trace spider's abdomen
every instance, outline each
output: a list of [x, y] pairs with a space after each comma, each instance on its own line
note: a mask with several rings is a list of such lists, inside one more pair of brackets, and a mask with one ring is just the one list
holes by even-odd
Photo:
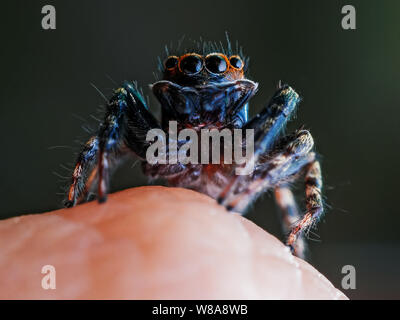
[[143, 166], [144, 173], [153, 179], [161, 178], [166, 179], [169, 186], [187, 188], [206, 194], [214, 198], [216, 198], [229, 181], [229, 178], [234, 167], [228, 164], [195, 164], [183, 165], [179, 164], [171, 165], [173, 164], [159, 165], [150, 165], [144, 161]]
[[[152, 179], [165, 179], [169, 186], [188, 188], [204, 193], [212, 197], [216, 198], [223, 188], [228, 182], [238, 164], [236, 160], [235, 143], [237, 132], [231, 129], [223, 128], [223, 124], [220, 123], [215, 126], [203, 126], [188, 128], [193, 134], [196, 139], [191, 138], [187, 140], [178, 139], [178, 144], [173, 147], [170, 143], [171, 133], [166, 140], [168, 150], [164, 164], [159, 163], [153, 164], [146, 161], [143, 162], [143, 172]], [[240, 153], [245, 155], [248, 151], [245, 145], [240, 145]], [[240, 139], [245, 138], [240, 134]], [[177, 155], [175, 160], [170, 160]]]

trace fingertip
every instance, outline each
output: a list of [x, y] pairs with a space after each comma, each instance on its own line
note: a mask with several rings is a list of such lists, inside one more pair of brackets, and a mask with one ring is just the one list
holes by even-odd
[[[41, 298], [45, 297], [75, 299], [120, 299], [246, 299], [333, 298], [334, 287], [327, 281], [321, 281], [318, 272], [306, 263], [292, 256], [287, 247], [277, 239], [240, 215], [228, 212], [209, 197], [191, 190], [151, 186], [129, 189], [110, 195], [107, 202], [100, 204], [96, 202], [85, 203], [68, 210], [64, 209], [40, 215], [27, 216], [15, 223], [8, 223], [0, 236], [0, 243], [8, 243], [0, 248], [9, 252], [8, 257], [13, 257], [12, 263], [23, 266], [18, 273], [7, 268], [7, 262], [0, 267], [0, 273], [5, 274], [13, 272], [13, 281], [8, 281], [0, 290], [0, 295], [15, 298]], [[54, 264], [57, 269], [57, 290], [49, 293], [38, 288], [36, 278], [23, 270], [35, 270], [42, 264]], [[15, 246], [11, 244], [28, 242], [30, 246]], [[24, 230], [30, 230], [28, 236]]]

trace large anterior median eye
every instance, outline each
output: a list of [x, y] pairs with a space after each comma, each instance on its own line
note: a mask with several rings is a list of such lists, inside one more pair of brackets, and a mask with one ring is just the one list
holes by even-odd
[[205, 63], [206, 69], [210, 72], [214, 74], [219, 74], [224, 73], [227, 69], [228, 65], [228, 61], [226, 57], [224, 55], [215, 53], [216, 54], [211, 54], [207, 55], [205, 59]]
[[239, 56], [235, 55], [230, 57], [229, 61], [232, 67], [236, 69], [240, 69], [239, 70], [243, 68], [244, 64], [242, 60]]
[[171, 56], [167, 58], [164, 63], [164, 66], [166, 70], [172, 70], [177, 66], [178, 62], [178, 57], [174, 56]]
[[196, 54], [188, 54], [181, 59], [179, 63], [179, 67], [180, 71], [188, 75], [194, 75], [198, 73], [202, 70], [203, 66], [203, 62], [202, 57]]

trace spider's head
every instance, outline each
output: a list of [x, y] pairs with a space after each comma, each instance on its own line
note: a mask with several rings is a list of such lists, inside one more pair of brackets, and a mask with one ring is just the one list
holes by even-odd
[[163, 80], [153, 83], [153, 92], [161, 103], [168, 114], [168, 119], [179, 120], [195, 125], [231, 121], [234, 116], [240, 116], [243, 123], [247, 120], [247, 102], [256, 92], [257, 84], [245, 78], [244, 71], [245, 63], [239, 55], [228, 56], [222, 53], [215, 52], [204, 56], [196, 53], [187, 53], [181, 56], [170, 56], [164, 61]]

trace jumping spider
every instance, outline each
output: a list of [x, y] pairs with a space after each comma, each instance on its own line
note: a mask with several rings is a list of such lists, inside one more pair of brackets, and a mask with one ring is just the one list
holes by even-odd
[[[282, 130], [300, 101], [298, 94], [290, 86], [279, 84], [276, 92], [266, 107], [252, 119], [248, 119], [249, 100], [256, 93], [258, 84], [245, 77], [247, 61], [240, 52], [234, 53], [229, 43], [227, 50], [221, 48], [218, 53], [215, 45], [203, 45], [201, 55], [190, 50], [181, 55], [169, 55], [161, 66], [163, 78], [152, 85], [152, 91], [160, 103], [162, 112], [161, 123], [150, 113], [144, 99], [134, 83], [126, 83], [120, 88], [116, 90], [108, 105], [104, 119], [96, 135], [90, 138], [79, 155], [73, 174], [65, 206], [70, 207], [87, 200], [89, 193], [97, 192], [99, 202], [105, 201], [108, 189], [109, 172], [125, 154], [133, 154], [141, 159], [144, 173], [151, 178], [164, 178], [170, 186], [190, 188], [209, 195], [230, 210], [238, 211], [243, 213], [252, 201], [264, 191], [273, 190], [278, 204], [283, 212], [283, 228], [290, 233], [287, 239], [287, 244], [297, 256], [302, 256], [305, 244], [303, 237], [305, 232], [318, 221], [323, 212], [321, 192], [322, 183], [320, 165], [312, 149], [314, 143], [311, 135], [308, 131], [300, 129], [289, 135], [281, 136]], [[233, 170], [238, 164], [149, 164], [146, 160], [146, 150], [152, 143], [146, 140], [147, 131], [157, 128], [167, 131], [170, 120], [178, 122], [178, 129], [191, 128], [197, 130], [201, 128], [234, 129], [254, 129], [254, 153], [251, 159], [255, 170], [249, 175], [235, 175]], [[289, 185], [303, 173], [305, 177], [306, 205], [307, 211], [304, 215], [300, 215]]]

